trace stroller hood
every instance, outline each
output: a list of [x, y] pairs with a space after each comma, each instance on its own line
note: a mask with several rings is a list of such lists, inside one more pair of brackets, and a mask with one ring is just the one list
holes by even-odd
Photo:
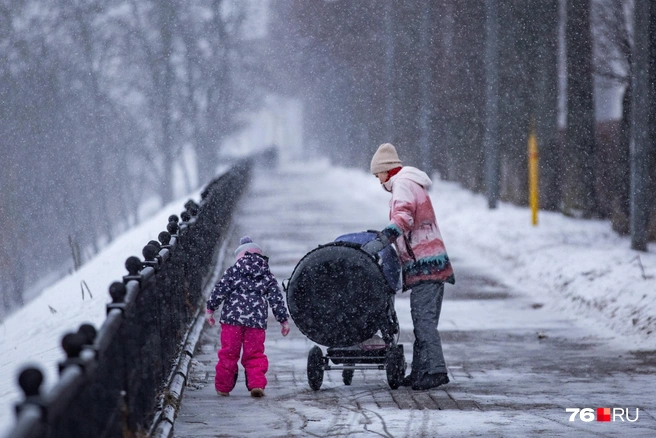
[[360, 249], [360, 244], [346, 241], [339, 241], [323, 245], [305, 255], [299, 262], [294, 270], [286, 288], [288, 305], [291, 316], [299, 330], [312, 341], [327, 347], [346, 347], [357, 344], [373, 336], [385, 321], [387, 307], [391, 295], [395, 292], [387, 280], [382, 269], [371, 256]]

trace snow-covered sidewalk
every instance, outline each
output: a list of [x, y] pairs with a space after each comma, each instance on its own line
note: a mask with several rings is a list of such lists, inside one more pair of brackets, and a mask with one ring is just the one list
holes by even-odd
[[[648, 254], [630, 250], [629, 238], [616, 236], [607, 221], [593, 221], [568, 218], [556, 213], [540, 212], [540, 226], [531, 226], [529, 210], [502, 203], [497, 210], [489, 210], [484, 197], [467, 191], [452, 183], [435, 180], [431, 194], [442, 234], [458, 276], [458, 259], [466, 256], [469, 264], [475, 263], [478, 256], [495, 267], [495, 273], [508, 284], [533, 295], [534, 300], [581, 320], [620, 342], [633, 344], [636, 349], [656, 349], [656, 337], [653, 332], [656, 327], [656, 244], [650, 244]], [[165, 228], [168, 215], [181, 212], [186, 197], [169, 205], [153, 218], [123, 235], [78, 271], [45, 289], [41, 295], [0, 324], [0, 435], [4, 434], [14, 422], [13, 406], [22, 396], [16, 382], [17, 373], [25, 363], [37, 364], [46, 372], [46, 388], [56, 380], [56, 363], [65, 357], [59, 345], [62, 335], [78, 328], [82, 322], [91, 322], [98, 328], [104, 320], [108, 285], [125, 274], [124, 261], [128, 256], [140, 254], [143, 246]], [[333, 197], [335, 202], [344, 202], [347, 195], [349, 204], [357, 205], [350, 214], [374, 228], [385, 227], [389, 195], [381, 189], [373, 176], [362, 170], [331, 167], [328, 162], [287, 164], [315, 175], [303, 189]], [[94, 298], [81, 294], [81, 281], [88, 284]], [[279, 206], [292, 214], [304, 214], [293, 209], [293, 198], [288, 205]], [[299, 242], [304, 249], [311, 249], [317, 242]]]

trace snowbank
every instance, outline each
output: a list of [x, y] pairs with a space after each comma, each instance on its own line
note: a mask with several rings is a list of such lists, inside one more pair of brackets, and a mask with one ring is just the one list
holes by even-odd
[[[630, 250], [630, 238], [617, 236], [608, 221], [575, 219], [552, 212], [540, 211], [538, 226], [531, 226], [531, 210], [503, 203], [495, 210], [488, 210], [485, 196], [467, 192], [455, 184], [437, 180], [431, 192], [439, 223], [451, 256], [474, 257], [479, 256], [496, 265], [500, 276], [509, 284], [521, 291], [532, 295], [541, 302], [583, 319], [585, 323], [612, 334], [622, 335], [621, 342], [633, 342], [636, 348], [653, 349], [656, 345], [656, 243], [649, 244], [649, 253]], [[457, 277], [457, 259], [454, 263]]]

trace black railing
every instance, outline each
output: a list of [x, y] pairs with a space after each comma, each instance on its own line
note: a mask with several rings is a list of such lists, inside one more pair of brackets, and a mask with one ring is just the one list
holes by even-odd
[[19, 374], [19, 384], [25, 393], [25, 399], [16, 406], [17, 421], [7, 438], [133, 437], [146, 435], [166, 397], [166, 384], [172, 380], [176, 365], [185, 353], [183, 347], [187, 336], [203, 308], [203, 291], [211, 277], [219, 245], [227, 233], [236, 202], [247, 185], [252, 161], [245, 160], [236, 164], [227, 172], [209, 184], [202, 192], [200, 205], [191, 200], [187, 202], [179, 220], [175, 215], [170, 217], [166, 230], [142, 249], [143, 260], [137, 257], [129, 257], [125, 263], [128, 274], [108, 288], [112, 301], [107, 307], [107, 318], [97, 332], [93, 326], [84, 323], [76, 333], [65, 334], [61, 342], [67, 358], [59, 364], [60, 379], [45, 395], [39, 390], [44, 376], [38, 368], [28, 367]]

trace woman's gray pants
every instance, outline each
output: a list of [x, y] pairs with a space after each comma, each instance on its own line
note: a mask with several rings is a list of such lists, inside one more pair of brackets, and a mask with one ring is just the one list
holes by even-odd
[[444, 282], [425, 282], [412, 287], [410, 298], [411, 313], [414, 329], [415, 340], [413, 346], [412, 374], [415, 379], [420, 379], [424, 374], [447, 373], [440, 336], [437, 328], [441, 311], [444, 291]]

